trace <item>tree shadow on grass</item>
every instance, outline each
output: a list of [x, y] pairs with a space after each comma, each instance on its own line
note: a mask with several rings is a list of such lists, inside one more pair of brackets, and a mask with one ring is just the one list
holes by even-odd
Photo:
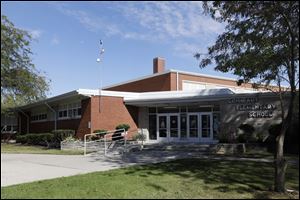
[[[128, 175], [138, 175], [143, 177], [152, 176], [160, 177], [166, 175], [175, 175], [192, 180], [202, 180], [206, 186], [214, 190], [225, 193], [235, 191], [239, 193], [253, 193], [255, 198], [268, 198], [269, 193], [264, 193], [273, 183], [273, 167], [272, 163], [268, 163], [248, 161], [221, 161], [201, 159], [182, 159], [168, 162], [143, 166], [139, 166], [127, 169], [124, 173]], [[295, 183], [292, 189], [299, 190], [299, 186], [296, 184], [299, 175], [296, 172], [297, 168], [287, 173], [287, 180], [291, 181]]]

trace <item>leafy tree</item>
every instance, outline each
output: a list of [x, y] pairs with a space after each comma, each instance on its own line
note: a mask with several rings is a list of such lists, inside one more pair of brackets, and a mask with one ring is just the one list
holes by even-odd
[[[231, 72], [243, 78], [245, 82], [257, 80], [255, 86], [262, 85], [268, 87], [272, 81], [278, 84], [276, 92], [280, 98], [282, 123], [280, 132], [276, 139], [275, 172], [275, 190], [281, 192], [285, 192], [285, 173], [287, 165], [283, 155], [283, 148], [285, 133], [291, 123], [294, 107], [294, 101], [296, 97], [296, 91], [298, 86], [299, 74], [299, 1], [215, 1], [211, 2], [203, 2], [204, 11], [217, 21], [226, 23], [225, 31], [219, 35], [215, 43], [208, 48], [208, 53], [200, 62], [200, 68], [206, 67], [214, 61], [216, 65], [215, 69], [224, 72]], [[288, 109], [287, 113], [283, 107], [283, 96], [289, 94]], [[283, 81], [289, 84], [288, 92], [281, 86]], [[194, 56], [199, 59], [202, 54], [198, 53]]]
[[49, 89], [49, 81], [35, 67], [30, 57], [32, 53], [30, 48], [30, 44], [31, 38], [30, 34], [26, 31], [16, 28], [13, 23], [9, 21], [7, 17], [1, 14], [1, 113], [3, 113], [7, 108], [32, 102], [46, 97], [46, 93]]

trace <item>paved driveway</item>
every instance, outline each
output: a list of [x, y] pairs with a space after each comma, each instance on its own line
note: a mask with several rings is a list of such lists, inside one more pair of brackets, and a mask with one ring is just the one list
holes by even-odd
[[143, 164], [161, 162], [167, 161], [171, 159], [181, 158], [186, 156], [186, 153], [181, 155], [173, 152], [143, 152], [134, 152], [136, 153], [131, 153], [126, 156], [115, 156], [105, 157], [102, 155], [85, 156], [79, 155], [52, 155], [30, 154], [1, 154], [1, 187], [11, 185], [41, 180], [74, 175], [98, 171], [102, 171], [124, 167], [137, 164]]

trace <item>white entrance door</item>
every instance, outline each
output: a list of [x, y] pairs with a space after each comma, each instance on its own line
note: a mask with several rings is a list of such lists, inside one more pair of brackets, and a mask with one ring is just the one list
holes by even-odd
[[200, 141], [203, 142], [211, 142], [213, 139], [213, 126], [212, 121], [213, 123], [212, 113], [200, 113]]
[[168, 118], [169, 126], [169, 131], [168, 129], [169, 135], [169, 141], [171, 142], [175, 142], [179, 141], [179, 114], [169, 114], [169, 120]]
[[188, 141], [193, 142], [199, 142], [199, 114], [197, 113], [189, 113], [188, 116]]
[[158, 114], [157, 121], [157, 135], [158, 141], [163, 142], [171, 142], [178, 141], [179, 139], [179, 114]]

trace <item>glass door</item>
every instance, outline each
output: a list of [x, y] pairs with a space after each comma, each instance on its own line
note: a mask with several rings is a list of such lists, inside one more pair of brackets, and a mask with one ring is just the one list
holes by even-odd
[[211, 142], [213, 140], [212, 118], [212, 113], [200, 113], [201, 118], [200, 116], [201, 133], [200, 135], [201, 137], [200, 141], [203, 142]]
[[168, 117], [168, 123], [169, 125], [167, 133], [168, 131], [169, 133], [169, 141], [178, 141], [179, 139], [179, 115], [177, 114], [169, 114]]
[[199, 141], [198, 133], [199, 131], [199, 121], [198, 123], [199, 115], [197, 114], [188, 114], [188, 136], [190, 141]]
[[157, 119], [158, 121], [157, 126], [158, 124], [158, 130], [157, 128], [158, 134], [158, 141], [167, 141], [168, 138], [167, 137], [168, 134], [167, 133], [168, 126], [167, 121], [168, 116], [164, 114], [162, 115], [158, 115]]
[[159, 114], [157, 120], [157, 130], [158, 130], [157, 134], [158, 141], [178, 141], [179, 139], [179, 114]]

